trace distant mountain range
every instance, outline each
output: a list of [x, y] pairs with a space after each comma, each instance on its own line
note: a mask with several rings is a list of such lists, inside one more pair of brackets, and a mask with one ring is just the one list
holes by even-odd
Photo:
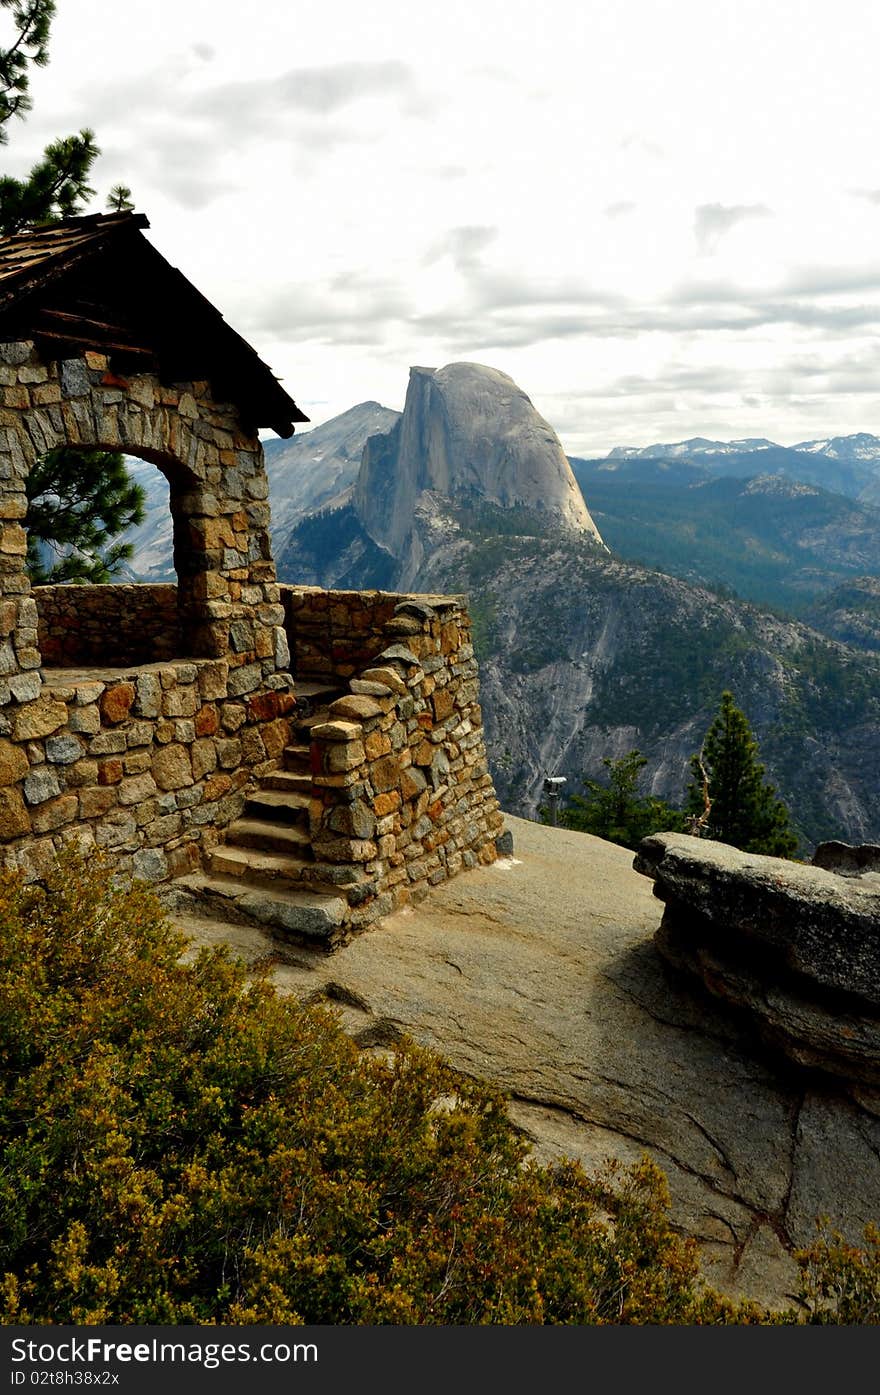
[[851, 435], [804, 441], [788, 447], [781, 446], [765, 438], [743, 438], [724, 442], [698, 437], [675, 443], [658, 443], [644, 447], [616, 447], [608, 453], [607, 459], [660, 458], [674, 459], [746, 454], [779, 449], [810, 454], [820, 454], [851, 463], [861, 462], [865, 463], [880, 462], [880, 438], [868, 433], [856, 433]]
[[[511, 812], [535, 815], [546, 774], [565, 774], [572, 792], [584, 777], [603, 777], [602, 760], [638, 747], [648, 756], [645, 787], [677, 803], [685, 789], [689, 756], [697, 749], [724, 687], [730, 687], [754, 725], [769, 772], [789, 805], [806, 847], [824, 837], [880, 842], [880, 580], [880, 512], [867, 496], [880, 486], [880, 440], [864, 434], [785, 448], [768, 441], [693, 442], [614, 453], [600, 460], [568, 462], [555, 434], [509, 377], [479, 365], [449, 365], [445, 370], [413, 369], [403, 415], [368, 402], [288, 442], [266, 443], [279, 579], [328, 586], [467, 592], [474, 620], [490, 761], [502, 802]], [[135, 569], [143, 576], [173, 579], [166, 490], [153, 466], [134, 464], [151, 493]], [[800, 612], [800, 621], [774, 616], [732, 593]]]
[[[706, 457], [685, 459], [632, 456], [618, 457], [611, 470], [605, 461], [571, 460], [574, 473], [612, 554], [692, 581], [729, 589], [743, 598], [805, 616], [814, 602], [847, 579], [880, 572], [880, 507], [780, 473], [747, 475], [717, 474]], [[766, 459], [763, 451], [751, 458], [758, 463]]]
[[801, 442], [788, 448], [763, 438], [737, 439], [725, 442], [698, 437], [675, 443], [657, 443], [644, 447], [616, 447], [606, 456], [590, 462], [611, 471], [617, 470], [621, 462], [636, 460], [674, 461], [699, 463], [717, 475], [749, 476], [756, 474], [779, 474], [866, 502], [880, 505], [880, 438], [867, 432]]

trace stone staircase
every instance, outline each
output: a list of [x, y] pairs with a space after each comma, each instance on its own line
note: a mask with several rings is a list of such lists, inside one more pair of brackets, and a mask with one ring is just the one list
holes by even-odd
[[323, 682], [296, 682], [296, 694], [299, 714], [292, 723], [292, 742], [283, 751], [283, 767], [262, 778], [260, 788], [247, 797], [243, 814], [228, 827], [225, 842], [209, 854], [207, 870], [176, 879], [170, 890], [176, 922], [186, 928], [187, 921], [212, 917], [231, 922], [262, 924], [300, 943], [329, 951], [344, 938], [344, 921], [350, 905], [337, 889], [322, 879], [322, 869], [315, 861], [309, 834], [309, 810], [312, 775], [310, 765], [310, 727], [328, 720], [328, 706], [346, 690], [336, 681]]

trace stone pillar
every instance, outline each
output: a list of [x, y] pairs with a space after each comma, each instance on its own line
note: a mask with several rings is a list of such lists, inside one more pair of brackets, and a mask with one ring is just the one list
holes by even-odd
[[11, 701], [25, 701], [38, 696], [40, 655], [37, 646], [37, 611], [30, 594], [30, 582], [26, 571], [27, 537], [23, 524], [27, 510], [25, 483], [34, 455], [34, 447], [22, 423], [22, 409], [31, 405], [30, 383], [39, 389], [47, 371], [35, 363], [34, 345], [29, 342], [0, 344], [0, 547], [0, 708]]

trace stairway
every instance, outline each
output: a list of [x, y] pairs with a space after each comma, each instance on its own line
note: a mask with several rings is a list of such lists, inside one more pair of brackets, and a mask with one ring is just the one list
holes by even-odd
[[[309, 838], [310, 768], [310, 727], [328, 719], [328, 705], [343, 693], [336, 680], [297, 683], [295, 689], [299, 714], [292, 723], [292, 741], [283, 752], [283, 768], [263, 778], [259, 789], [247, 797], [243, 814], [228, 827], [225, 843], [210, 852], [207, 871], [184, 876], [175, 882], [176, 909], [197, 916], [210, 915], [264, 925], [300, 943], [329, 950], [341, 941], [348, 902], [337, 889], [321, 881]], [[176, 914], [178, 923], [188, 917]]]

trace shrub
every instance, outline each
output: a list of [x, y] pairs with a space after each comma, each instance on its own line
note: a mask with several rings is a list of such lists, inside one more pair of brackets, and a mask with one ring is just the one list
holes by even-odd
[[819, 1221], [817, 1238], [812, 1246], [800, 1252], [797, 1256], [801, 1271], [800, 1297], [806, 1313], [806, 1322], [812, 1325], [875, 1325], [880, 1323], [880, 1229], [875, 1225], [866, 1226], [864, 1247], [857, 1247], [848, 1243], [839, 1232], [829, 1230], [826, 1223]]

